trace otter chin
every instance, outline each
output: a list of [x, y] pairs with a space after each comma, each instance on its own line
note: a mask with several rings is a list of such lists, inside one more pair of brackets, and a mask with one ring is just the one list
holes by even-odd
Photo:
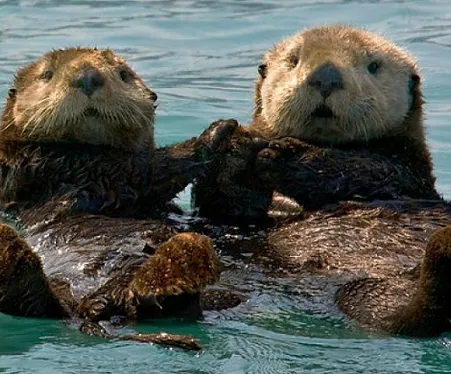
[[358, 141], [362, 142], [385, 136], [391, 136], [409, 133], [412, 138], [424, 136], [422, 126], [413, 116], [413, 110], [422, 102], [418, 90], [420, 76], [414, 59], [394, 44], [381, 37], [360, 29], [338, 25], [325, 27], [309, 28], [283, 40], [266, 53], [260, 66], [255, 91], [255, 105], [252, 128], [269, 137], [292, 136], [305, 140], [325, 144], [338, 144]]
[[75, 142], [129, 149], [154, 146], [154, 118], [157, 96], [128, 65], [125, 60], [108, 49], [104, 50], [93, 48], [71, 48], [49, 52], [39, 59], [18, 71], [9, 93], [2, 117], [1, 137], [3, 141], [28, 142]]

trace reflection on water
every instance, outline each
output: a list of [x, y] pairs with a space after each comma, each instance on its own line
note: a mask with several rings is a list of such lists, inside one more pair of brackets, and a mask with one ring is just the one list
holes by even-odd
[[[234, 0], [98, 1], [0, 0], [0, 95], [4, 97], [16, 68], [50, 49], [76, 45], [111, 47], [125, 56], [159, 95], [157, 123], [157, 142], [167, 144], [199, 134], [210, 122], [218, 118], [234, 117], [245, 123], [251, 116], [253, 83], [259, 59], [265, 50], [281, 38], [305, 26], [336, 22], [346, 22], [380, 32], [407, 48], [417, 57], [424, 77], [424, 90], [427, 103], [427, 128], [435, 162], [439, 191], [451, 199], [451, 68], [451, 8], [448, 0], [423, 1], [331, 0]], [[206, 315], [205, 321], [195, 324], [159, 321], [140, 325], [138, 331], [166, 331], [193, 334], [205, 345], [206, 351], [199, 355], [122, 342], [106, 342], [85, 337], [58, 321], [40, 321], [0, 316], [0, 372], [19, 373], [139, 373], [165, 372], [204, 373], [325, 373], [442, 373], [451, 372], [451, 343], [447, 337], [425, 340], [392, 338], [384, 336], [369, 336], [342, 319], [340, 314], [323, 315], [320, 308], [310, 313], [299, 312], [308, 301], [289, 280], [267, 279], [261, 274], [261, 282], [246, 285], [251, 294], [250, 302], [236, 311]], [[242, 263], [243, 284], [250, 279], [257, 282], [256, 271]], [[188, 206], [188, 197], [184, 195], [181, 203]]]

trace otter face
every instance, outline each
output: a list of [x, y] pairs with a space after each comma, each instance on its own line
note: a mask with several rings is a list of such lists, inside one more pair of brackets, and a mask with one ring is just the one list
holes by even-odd
[[262, 130], [273, 136], [293, 136], [306, 140], [329, 144], [365, 141], [401, 131], [405, 120], [416, 106], [421, 106], [421, 95], [419, 89], [419, 77], [414, 60], [398, 47], [382, 38], [362, 30], [343, 26], [332, 26], [308, 29], [284, 40], [265, 55], [259, 71], [255, 94], [256, 106], [254, 114], [256, 122], [262, 122]]
[[13, 136], [15, 140], [32, 141], [68, 141], [129, 148], [149, 144], [153, 146], [153, 131], [156, 95], [146, 86], [138, 75], [128, 66], [126, 62], [111, 51], [86, 48], [70, 48], [63, 50], [56, 50], [48, 53], [38, 60], [18, 71], [4, 110], [2, 128], [3, 136]]

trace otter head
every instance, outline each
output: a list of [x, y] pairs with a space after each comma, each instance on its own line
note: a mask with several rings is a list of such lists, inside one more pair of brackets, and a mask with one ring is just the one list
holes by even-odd
[[125, 61], [110, 50], [105, 50], [86, 48], [70, 48], [46, 53], [43, 57], [18, 71], [12, 87], [9, 91], [2, 117], [0, 138], [4, 141], [31, 142], [76, 142], [110, 146], [129, 149], [144, 146], [153, 146], [153, 131], [156, 95], [146, 86], [138, 75], [129, 67]]
[[367, 141], [377, 138], [401, 134], [413, 137], [424, 138], [421, 112], [422, 102], [419, 84], [420, 78], [414, 61], [409, 55], [393, 44], [383, 38], [359, 29], [339, 25], [307, 29], [284, 40], [266, 53], [260, 66], [255, 93], [255, 105], [253, 126], [270, 136], [292, 136], [319, 143], [332, 144]]

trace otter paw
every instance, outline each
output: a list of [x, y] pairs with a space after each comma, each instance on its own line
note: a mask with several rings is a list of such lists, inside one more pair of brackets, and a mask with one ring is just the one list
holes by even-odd
[[214, 122], [200, 135], [199, 140], [203, 148], [210, 153], [219, 153], [224, 151], [229, 148], [231, 139], [233, 134], [239, 125], [237, 121], [233, 119], [228, 119], [226, 120], [218, 120]]
[[273, 154], [277, 154], [279, 158], [280, 157], [290, 157], [294, 155], [298, 154], [311, 148], [311, 145], [305, 142], [293, 137], [285, 137], [275, 140], [273, 140], [269, 143], [268, 148], [273, 151]]
[[128, 277], [116, 277], [110, 280], [97, 290], [83, 298], [79, 304], [76, 313], [78, 317], [88, 319], [93, 322], [101, 320], [109, 320], [111, 317], [120, 315], [125, 317], [128, 320], [135, 320], [137, 315], [136, 306], [136, 301], [133, 296], [128, 287], [129, 279]]
[[213, 284], [219, 280], [220, 270], [220, 265], [214, 249], [211, 239], [206, 236], [194, 233], [182, 233], [174, 236], [158, 248], [153, 256], [142, 265], [135, 273], [129, 287], [131, 293], [135, 299], [146, 301], [151, 297], [152, 301], [160, 297], [180, 295], [184, 293], [193, 294], [198, 293], [209, 284]]
[[262, 150], [258, 153], [255, 165], [258, 175], [265, 180], [273, 178], [273, 175], [267, 175], [264, 173], [275, 171], [276, 173], [282, 171], [281, 167], [290, 158], [301, 154], [312, 147], [309, 144], [293, 137], [286, 137], [280, 139], [274, 140], [269, 143], [267, 147]]

